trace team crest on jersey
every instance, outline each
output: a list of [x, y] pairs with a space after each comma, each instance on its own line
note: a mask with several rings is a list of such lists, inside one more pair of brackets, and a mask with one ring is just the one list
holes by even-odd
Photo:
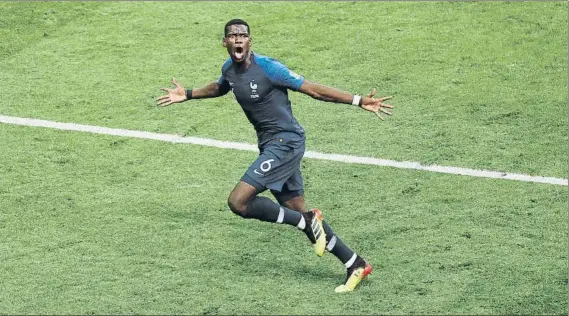
[[251, 91], [251, 96], [250, 94], [251, 99], [259, 98], [259, 95], [257, 91], [258, 85], [252, 80], [249, 85], [250, 85]]

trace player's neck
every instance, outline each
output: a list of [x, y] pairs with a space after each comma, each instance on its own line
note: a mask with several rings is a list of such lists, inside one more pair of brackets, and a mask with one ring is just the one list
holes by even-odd
[[248, 56], [241, 62], [236, 64], [237, 71], [241, 73], [245, 72], [251, 64], [252, 62], [253, 57], [253, 53], [250, 51], [249, 50]]

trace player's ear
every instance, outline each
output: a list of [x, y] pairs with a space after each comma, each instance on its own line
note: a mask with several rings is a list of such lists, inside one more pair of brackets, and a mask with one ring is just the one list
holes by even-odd
[[253, 41], [252, 37], [249, 37], [248, 47], [249, 45], [249, 48], [252, 44], [252, 39]]
[[222, 40], [223, 47], [227, 47], [226, 39], [225, 36]]

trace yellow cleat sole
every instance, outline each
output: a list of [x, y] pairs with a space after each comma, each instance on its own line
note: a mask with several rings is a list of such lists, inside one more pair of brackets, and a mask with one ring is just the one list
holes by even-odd
[[354, 290], [360, 282], [368, 276], [372, 272], [372, 268], [371, 265], [366, 263], [365, 267], [355, 270], [346, 282], [346, 283], [339, 286], [335, 288], [335, 292], [337, 293], [341, 293], [350, 292]]
[[315, 252], [317, 256], [321, 257], [324, 255], [325, 251], [326, 244], [325, 235], [324, 237], [324, 241], [318, 240], [317, 241], [314, 245]]
[[323, 220], [323, 216], [321, 212], [317, 209], [313, 209], [314, 215], [314, 217], [317, 221], [319, 224], [321, 228], [321, 232], [320, 236], [316, 241], [314, 245], [314, 249], [317, 256], [321, 257], [324, 255], [326, 248], [326, 234], [324, 230], [322, 222]]

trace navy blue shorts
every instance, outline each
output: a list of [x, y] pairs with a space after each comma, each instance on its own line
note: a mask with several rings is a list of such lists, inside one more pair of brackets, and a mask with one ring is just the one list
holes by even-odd
[[303, 181], [300, 167], [300, 163], [305, 151], [305, 136], [290, 132], [283, 132], [276, 134], [260, 148], [260, 153], [257, 159], [251, 165], [245, 173], [241, 180], [253, 186], [259, 191], [263, 191], [267, 189], [278, 192], [291, 192], [298, 191], [303, 192]]

